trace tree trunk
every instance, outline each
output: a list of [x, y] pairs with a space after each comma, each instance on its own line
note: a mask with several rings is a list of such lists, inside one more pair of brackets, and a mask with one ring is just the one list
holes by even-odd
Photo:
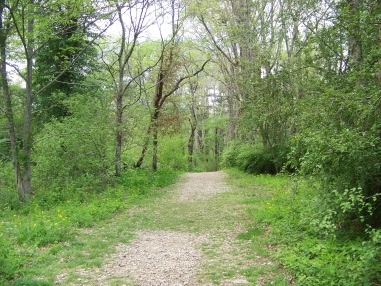
[[0, 41], [1, 69], [1, 87], [4, 99], [5, 114], [7, 118], [11, 149], [13, 164], [16, 185], [18, 189], [20, 200], [22, 197], [23, 192], [19, 192], [22, 190], [22, 184], [20, 167], [18, 159], [18, 154], [19, 152], [17, 144], [15, 125], [11, 97], [7, 77], [7, 67], [6, 46], [6, 42], [8, 30], [3, 24], [3, 20], [4, 0], [0, 1]]
[[30, 198], [32, 193], [31, 188], [31, 160], [32, 138], [31, 130], [32, 122], [32, 108], [33, 96], [32, 92], [33, 68], [34, 44], [33, 35], [33, 27], [34, 23], [33, 14], [33, 8], [34, 0], [30, 1], [27, 29], [28, 31], [26, 46], [27, 73], [26, 78], [26, 92], [25, 96], [24, 117], [23, 144], [22, 150], [23, 154], [22, 158], [20, 160], [21, 168], [21, 172], [19, 172], [18, 190], [20, 201], [24, 202]]
[[115, 160], [115, 176], [119, 177], [121, 174], [121, 158], [123, 142], [123, 124], [122, 120], [123, 116], [122, 101], [122, 96], [117, 95], [116, 106], [116, 139]]
[[219, 159], [219, 130], [216, 126], [215, 131], [215, 140], [214, 144], [215, 142], [214, 151], [214, 158], [217, 166]]
[[134, 166], [136, 168], [140, 168], [144, 160], [147, 149], [148, 151], [148, 146], [150, 141], [151, 125], [150, 125], [146, 133], [146, 139], [145, 139], [141, 154], [137, 162]]
[[191, 164], [193, 163], [194, 145], [195, 139], [196, 124], [193, 124], [190, 119], [191, 125], [191, 131], [190, 136], [188, 140], [188, 163]]
[[153, 171], [157, 171], [158, 169], [158, 154], [157, 156], [158, 150], [158, 124], [159, 110], [155, 111], [152, 117], [152, 122], [153, 140], [153, 148], [152, 167]]
[[[142, 149], [141, 155], [135, 165], [135, 168], [140, 168], [142, 164], [145, 157], [146, 152], [148, 149], [150, 138], [150, 133], [153, 132], [153, 145], [152, 166], [154, 171], [157, 171], [157, 165], [158, 161], [157, 157], [158, 145], [158, 120], [161, 106], [160, 101], [163, 93], [164, 81], [165, 74], [161, 71], [158, 76], [158, 82], [155, 91], [154, 99], [153, 101], [154, 111], [151, 116], [149, 126], [145, 136], [147, 136]], [[160, 69], [162, 69], [162, 62]]]
[[116, 138], [115, 161], [115, 176], [120, 178], [122, 166], [121, 159], [123, 141], [123, 102], [124, 88], [125, 84], [124, 77], [126, 63], [123, 58], [125, 50], [126, 40], [126, 33], [122, 15], [121, 7], [117, 4], [118, 15], [121, 26], [122, 31], [120, 49], [118, 55], [118, 80], [117, 91], [115, 96], [116, 112]]
[[157, 165], [158, 163], [157, 155], [158, 149], [158, 122], [160, 110], [164, 102], [160, 103], [163, 97], [164, 83], [164, 79], [166, 75], [162, 69], [163, 68], [163, 64], [161, 64], [161, 70], [158, 76], [158, 83], [156, 87], [154, 99], [154, 112], [151, 118], [151, 123], [153, 134], [153, 152], [152, 163], [153, 171], [157, 171], [158, 167]]
[[[359, 35], [360, 31], [359, 29], [360, 21], [358, 14], [359, 10], [360, 0], [347, 0], [350, 7], [351, 17], [354, 17], [349, 21], [356, 23], [356, 25], [350, 25], [349, 34], [350, 34], [349, 41], [350, 57], [353, 71], [360, 72], [362, 67], [363, 60], [362, 47], [361, 36]], [[362, 76], [356, 76], [356, 85], [362, 85], [364, 84]]]

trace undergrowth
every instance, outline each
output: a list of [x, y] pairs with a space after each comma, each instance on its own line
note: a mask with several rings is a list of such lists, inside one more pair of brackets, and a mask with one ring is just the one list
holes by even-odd
[[[291, 179], [284, 175], [275, 176], [265, 175], [256, 176], [245, 174], [236, 170], [228, 170], [233, 184], [243, 189], [251, 191], [246, 203], [252, 218], [253, 227], [245, 233], [239, 235], [239, 238], [251, 240], [253, 249], [257, 249], [259, 244], [271, 250], [271, 255], [281, 263], [292, 275], [292, 284], [301, 285], [381, 285], [381, 229], [364, 228], [348, 228], [344, 225], [338, 225], [340, 213], [347, 210], [348, 204], [361, 205], [354, 194], [344, 197], [340, 196], [332, 197], [336, 200], [335, 205], [340, 205], [339, 209], [333, 209], [319, 198], [316, 188], [308, 182], [297, 179]], [[364, 205], [359, 211], [364, 212], [368, 206]], [[278, 285], [287, 285], [282, 282]]]
[[63, 243], [73, 240], [78, 229], [91, 227], [96, 224], [111, 218], [121, 211], [145, 197], [154, 195], [151, 190], [169, 185], [175, 182], [178, 174], [170, 170], [162, 170], [154, 173], [148, 170], [128, 170], [104, 191], [85, 191], [73, 189], [66, 189], [40, 190], [34, 197], [32, 203], [24, 205], [20, 203], [4, 206], [0, 212], [1, 216], [0, 227], [0, 285], [46, 285], [46, 281], [33, 280], [33, 274], [28, 269], [28, 264], [34, 260], [39, 248], [43, 247], [58, 248]]

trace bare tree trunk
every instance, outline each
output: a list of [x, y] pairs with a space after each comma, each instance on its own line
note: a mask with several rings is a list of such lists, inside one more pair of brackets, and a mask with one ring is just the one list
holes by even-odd
[[158, 128], [158, 119], [159, 113], [160, 112], [156, 111], [153, 116], [152, 122], [153, 136], [153, 148], [152, 167], [153, 171], [157, 171], [158, 169]]
[[[349, 38], [350, 53], [352, 68], [355, 72], [359, 72], [361, 69], [363, 61], [362, 47], [361, 36], [359, 35], [360, 31], [359, 30], [359, 26], [355, 25], [351, 25], [351, 27], [349, 30], [350, 37]], [[359, 0], [348, 0], [348, 4], [350, 5], [350, 9], [351, 15], [354, 19], [350, 20], [354, 22], [359, 25], [359, 18], [358, 14], [360, 2]], [[357, 76], [356, 81], [356, 85], [362, 85], [364, 84], [363, 80], [361, 76]]]
[[[158, 167], [157, 165], [158, 163], [157, 155], [158, 149], [158, 126], [159, 128], [158, 122], [160, 111], [160, 110], [164, 103], [164, 100], [162, 103], [161, 101], [163, 97], [164, 83], [164, 79], [166, 76], [164, 71], [163, 70], [163, 61], [161, 65], [161, 70], [158, 76], [158, 83], [156, 87], [154, 99], [154, 112], [151, 118], [151, 123], [153, 135], [153, 152], [152, 163], [153, 171], [157, 171]], [[172, 53], [170, 59], [172, 64]]]
[[117, 91], [115, 96], [116, 112], [116, 138], [115, 161], [115, 176], [119, 177], [121, 174], [122, 165], [121, 160], [123, 141], [123, 101], [125, 82], [124, 83], [125, 69], [127, 61], [124, 58], [125, 49], [126, 41], [126, 31], [122, 15], [121, 6], [117, 5], [118, 15], [122, 31], [120, 49], [118, 55], [118, 82]]
[[137, 162], [134, 166], [136, 168], [140, 168], [144, 160], [147, 149], [148, 151], [148, 146], [150, 141], [151, 125], [150, 125], [146, 133], [146, 139], [145, 139], [141, 154]]
[[[145, 0], [141, 0], [138, 4], [135, 2], [127, 2], [123, 4], [115, 4], [122, 33], [117, 60], [118, 67], [117, 68], [118, 74], [114, 81], [116, 88], [114, 98], [115, 96], [116, 112], [116, 127], [115, 166], [115, 176], [119, 177], [121, 175], [122, 165], [122, 150], [125, 138], [123, 123], [123, 117], [124, 111], [127, 106], [124, 102], [124, 98], [127, 92], [128, 87], [141, 75], [151, 67], [148, 67], [139, 72], [135, 75], [131, 75], [128, 65], [131, 58], [135, 50], [139, 35], [147, 28], [146, 21], [147, 12], [152, 2]], [[136, 18], [130, 11], [129, 16], [129, 28], [126, 28], [122, 10], [123, 8], [131, 10], [136, 5], [141, 5], [141, 8], [134, 11], [137, 13]], [[108, 65], [109, 71], [113, 77], [112, 65]]]
[[[158, 144], [158, 120], [160, 112], [160, 108], [163, 106], [160, 103], [163, 95], [164, 81], [165, 74], [161, 71], [158, 76], [158, 82], [156, 86], [154, 98], [153, 102], [154, 110], [153, 114], [151, 116], [149, 126], [146, 135], [147, 137], [144, 143], [141, 154], [136, 164], [135, 163], [135, 168], [140, 168], [143, 162], [146, 152], [148, 149], [149, 142], [151, 137], [149, 136], [152, 131], [153, 135], [153, 149], [152, 166], [154, 171], [156, 171], [158, 162], [157, 158]], [[163, 63], [160, 64], [160, 70], [162, 70]]]
[[6, 46], [6, 42], [8, 30], [8, 27], [4, 27], [3, 18], [4, 0], [0, 1], [0, 40], [1, 72], [1, 87], [4, 99], [4, 104], [5, 112], [8, 122], [8, 127], [10, 140], [11, 150], [13, 162], [14, 172], [16, 184], [19, 191], [20, 200], [23, 196], [21, 190], [22, 190], [20, 165], [18, 159], [19, 149], [18, 151], [17, 141], [13, 111], [10, 91], [9, 90], [7, 68]]
[[15, 171], [18, 192], [20, 201], [24, 202], [29, 200], [32, 194], [31, 185], [31, 160], [32, 138], [31, 128], [32, 124], [32, 106], [33, 96], [32, 92], [33, 60], [34, 50], [33, 29], [34, 21], [33, 17], [34, 7], [33, 9], [34, 0], [30, 0], [28, 8], [27, 35], [24, 35], [24, 50], [26, 58], [26, 85], [24, 109], [24, 122], [22, 144], [22, 153], [18, 152], [17, 157]]
[[119, 177], [121, 174], [121, 158], [123, 142], [123, 128], [122, 121], [123, 115], [122, 104], [123, 106], [122, 100], [122, 96], [118, 96], [116, 102], [116, 132], [116, 139], [115, 160], [115, 176]]
[[193, 163], [193, 159], [194, 149], [195, 137], [196, 125], [194, 122], [193, 124], [190, 118], [191, 129], [190, 136], [188, 140], [188, 163], [191, 164]]

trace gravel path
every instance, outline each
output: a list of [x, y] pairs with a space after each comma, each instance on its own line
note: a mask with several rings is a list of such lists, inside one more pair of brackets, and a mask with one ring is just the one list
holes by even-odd
[[229, 189], [224, 182], [224, 178], [225, 174], [222, 172], [209, 172], [207, 173], [190, 173], [186, 174], [187, 182], [178, 190], [179, 196], [179, 202], [190, 202], [199, 199], [207, 199], [215, 194], [227, 191]]
[[111, 275], [116, 275], [120, 277], [124, 275], [131, 277], [140, 285], [197, 285], [195, 278], [196, 271], [202, 256], [201, 251], [197, 248], [202, 240], [196, 236], [178, 232], [164, 231], [147, 231], [139, 231], [135, 240], [128, 246], [121, 244], [117, 246], [117, 253], [110, 258], [113, 262], [104, 266], [105, 272]]
[[[199, 274], [203, 272], [203, 267], [207, 267], [224, 261], [225, 265], [230, 263], [239, 268], [238, 264], [244, 265], [247, 261], [240, 261], [241, 257], [236, 241], [237, 233], [243, 231], [242, 226], [238, 222], [233, 231], [223, 227], [217, 231], [203, 231], [196, 234], [188, 232], [188, 228], [174, 228], [177, 230], [161, 230], [141, 229], [137, 231], [135, 239], [127, 244], [117, 244], [115, 253], [108, 256], [104, 265], [95, 270], [78, 270], [82, 277], [90, 277], [91, 285], [128, 285], [151, 286], [166, 285], [170, 286], [191, 285], [215, 285], [209, 279], [201, 278]], [[203, 205], [202, 209], [187, 213], [187, 217], [197, 214], [206, 221], [210, 220], [208, 211], [203, 215], [203, 210], [215, 207], [209, 200], [216, 194], [230, 190], [224, 182], [225, 173], [221, 172], [211, 172], [207, 173], [187, 173], [183, 181], [170, 198], [171, 207], [184, 206], [189, 208]], [[222, 285], [250, 284], [241, 275], [236, 276], [220, 281]], [[215, 213], [225, 215], [231, 215], [231, 210], [214, 209]], [[216, 254], [211, 258], [205, 257], [204, 251], [211, 251]], [[156, 216], [171, 216], [171, 212], [161, 215], [159, 210], [153, 210]], [[90, 285], [87, 279], [72, 285]], [[163, 209], [167, 210], [166, 202], [160, 200], [157, 204], [163, 204]], [[152, 210], [144, 209], [137, 212], [152, 212]], [[238, 219], [241, 215], [234, 214]]]
[[[202, 258], [202, 253], [200, 249], [201, 244], [207, 241], [207, 236], [197, 236], [192, 234], [174, 231], [164, 231], [142, 230], [137, 233], [133, 242], [129, 245], [121, 244], [117, 246], [117, 252], [110, 259], [112, 262], [103, 267], [105, 274], [99, 281], [99, 283], [110, 275], [121, 277], [125, 276], [133, 278], [139, 286], [178, 285], [199, 285], [197, 281], [197, 270], [200, 266]], [[181, 187], [176, 190], [178, 202], [185, 203], [209, 198], [214, 194], [223, 192], [227, 190], [227, 186], [223, 183], [224, 173], [220, 172], [211, 172], [207, 173], [189, 173], [185, 175], [186, 181]]]

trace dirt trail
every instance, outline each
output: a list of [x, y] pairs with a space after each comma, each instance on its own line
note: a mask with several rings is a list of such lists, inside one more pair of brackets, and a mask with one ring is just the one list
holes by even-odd
[[[198, 285], [197, 280], [197, 270], [200, 265], [202, 254], [200, 246], [208, 240], [205, 235], [201, 236], [177, 231], [151, 230], [139, 230], [135, 240], [129, 245], [120, 244], [117, 248], [117, 253], [111, 258], [112, 262], [104, 266], [105, 271], [112, 275], [118, 274], [119, 277], [124, 274], [134, 279], [140, 286], [151, 285]], [[186, 174], [186, 182], [176, 189], [175, 201], [183, 203], [196, 203], [197, 200], [204, 200], [209, 198], [214, 194], [222, 192], [228, 189], [223, 182], [224, 176], [223, 172], [214, 172], [212, 173], [190, 173]]]
[[207, 173], [190, 173], [185, 175], [185, 179], [178, 186], [174, 192], [150, 205], [131, 212], [130, 216], [136, 215], [136, 237], [131, 243], [125, 244], [120, 243], [116, 247], [116, 252], [106, 257], [104, 265], [97, 270], [78, 270], [82, 275], [92, 279], [85, 279], [81, 283], [69, 285], [138, 285], [143, 286], [172, 285], [216, 285], [252, 285], [241, 275], [242, 269], [253, 263], [252, 254], [247, 253], [247, 248], [241, 246], [245, 243], [237, 239], [237, 234], [245, 230], [241, 221], [244, 220], [244, 207], [228, 198], [218, 199], [218, 194], [228, 194], [231, 190], [224, 182], [225, 173], [221, 172], [211, 172]]

